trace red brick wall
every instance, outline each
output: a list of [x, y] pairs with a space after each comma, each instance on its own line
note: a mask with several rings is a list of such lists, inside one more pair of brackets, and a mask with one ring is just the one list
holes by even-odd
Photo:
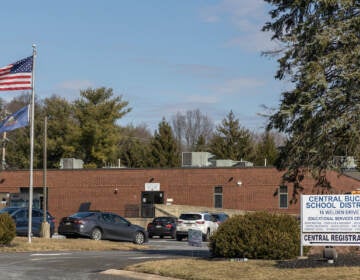
[[[178, 169], [103, 169], [91, 170], [87, 169], [77, 170], [47, 170], [47, 177], [49, 210], [58, 220], [62, 217], [76, 212], [82, 202], [91, 202], [91, 208], [94, 209], [115, 212], [126, 216], [126, 209], [132, 205], [140, 205], [141, 193], [144, 189], [144, 184], [150, 181], [160, 183], [161, 192], [164, 190], [165, 202], [167, 198], [173, 198], [173, 204], [214, 207], [214, 186], [223, 186], [223, 209], [229, 209], [274, 211], [288, 213], [299, 213], [300, 204], [291, 205], [286, 209], [279, 209], [279, 197], [273, 195], [281, 180], [281, 173], [272, 168], [180, 168]], [[29, 171], [21, 171], [4, 171], [0, 173], [0, 193], [8, 192], [15, 193], [19, 192], [19, 187], [29, 186]], [[327, 176], [333, 184], [335, 193], [345, 193], [360, 187], [360, 182], [344, 175], [340, 176], [333, 171]], [[43, 183], [43, 172], [39, 170], [34, 170], [34, 187], [41, 187]], [[306, 194], [313, 192], [313, 182], [309, 177], [304, 182]], [[289, 199], [291, 195], [291, 187], [289, 187]], [[238, 181], [242, 182], [241, 186], [236, 185]], [[119, 191], [115, 194], [115, 189]]]

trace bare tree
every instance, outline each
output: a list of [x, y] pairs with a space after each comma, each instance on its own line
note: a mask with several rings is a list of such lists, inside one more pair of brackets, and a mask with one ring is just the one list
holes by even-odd
[[212, 121], [208, 116], [203, 114], [198, 108], [194, 110], [187, 110], [184, 114], [179, 112], [172, 118], [172, 126], [174, 133], [176, 139], [180, 145], [183, 151], [191, 151], [195, 149], [199, 137], [203, 137], [205, 139], [205, 143], [208, 143], [212, 135], [214, 125]]

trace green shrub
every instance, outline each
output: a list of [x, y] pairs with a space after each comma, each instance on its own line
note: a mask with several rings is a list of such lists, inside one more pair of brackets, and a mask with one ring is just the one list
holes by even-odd
[[8, 213], [2, 213], [4, 214], [0, 214], [0, 245], [9, 245], [16, 235], [16, 226], [14, 221]]
[[218, 257], [237, 258], [272, 259], [276, 260], [281, 259], [288, 259], [298, 256], [300, 252], [300, 226], [299, 222], [295, 217], [288, 215], [271, 214], [264, 212], [257, 212], [232, 217], [222, 224], [210, 239], [210, 247], [214, 256]]

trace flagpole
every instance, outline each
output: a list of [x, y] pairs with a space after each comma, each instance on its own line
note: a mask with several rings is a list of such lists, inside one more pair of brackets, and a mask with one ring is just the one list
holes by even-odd
[[6, 150], [6, 130], [3, 134], [2, 152], [2, 169], [5, 170], [6, 166], [5, 156]]
[[32, 85], [31, 106], [31, 118], [30, 139], [30, 166], [29, 187], [29, 208], [28, 206], [29, 211], [28, 232], [28, 242], [31, 243], [32, 231], [32, 218], [33, 196], [33, 169], [34, 147], [34, 113], [35, 105], [34, 107], [35, 99], [35, 60], [37, 53], [35, 44], [32, 45], [33, 51], [33, 57], [32, 78]]

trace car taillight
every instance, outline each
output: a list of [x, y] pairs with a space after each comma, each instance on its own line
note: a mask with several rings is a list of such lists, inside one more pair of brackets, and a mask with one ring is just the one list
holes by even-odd
[[147, 228], [150, 228], [152, 225], [152, 223], [149, 223], [147, 226]]
[[197, 224], [204, 224], [206, 222], [202, 221], [196, 221]]
[[172, 225], [170, 224], [168, 224], [164, 227], [171, 229], [172, 227]]
[[72, 222], [75, 224], [84, 224], [84, 221], [82, 220], [77, 220], [79, 219], [75, 220]]

